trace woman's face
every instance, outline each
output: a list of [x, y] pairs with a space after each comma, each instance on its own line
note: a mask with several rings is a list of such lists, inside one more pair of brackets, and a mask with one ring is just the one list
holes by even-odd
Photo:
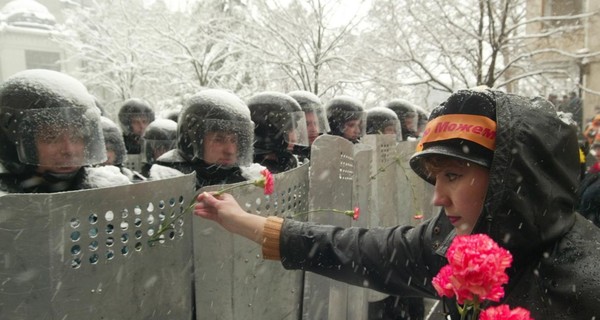
[[439, 206], [443, 206], [446, 215], [455, 228], [458, 235], [470, 234], [479, 218], [482, 211], [485, 198], [487, 191], [489, 179], [489, 170], [482, 166], [466, 161], [449, 161], [444, 165], [439, 167], [434, 174], [436, 180], [434, 190], [433, 204]]

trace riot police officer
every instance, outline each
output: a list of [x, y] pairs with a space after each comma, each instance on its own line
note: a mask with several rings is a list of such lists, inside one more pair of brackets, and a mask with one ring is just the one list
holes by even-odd
[[289, 170], [298, 166], [299, 162], [294, 153], [302, 153], [309, 145], [306, 127], [306, 119], [300, 105], [290, 96], [282, 93], [266, 91], [253, 95], [247, 103], [251, 113], [252, 120], [255, 124], [254, 137], [254, 161], [266, 167], [273, 173], [277, 173]]
[[93, 97], [79, 81], [65, 74], [56, 71], [32, 69], [20, 72], [10, 77], [0, 85], [0, 164], [4, 167], [0, 174], [0, 191], [12, 193], [41, 193], [67, 191], [130, 183], [128, 179], [115, 168], [115, 170], [101, 170], [87, 166], [103, 163], [106, 159], [106, 151], [100, 123], [100, 111], [96, 106]]

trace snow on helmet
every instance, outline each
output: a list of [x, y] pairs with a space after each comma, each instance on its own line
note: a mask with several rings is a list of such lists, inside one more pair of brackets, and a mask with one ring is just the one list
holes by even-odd
[[329, 125], [324, 108], [319, 98], [311, 92], [299, 90], [290, 92], [288, 94], [297, 101], [304, 112], [307, 123], [307, 131], [310, 144], [319, 136], [330, 131]]
[[122, 132], [118, 126], [113, 121], [106, 117], [102, 116], [101, 119], [101, 125], [105, 144], [107, 152], [109, 151], [113, 151], [115, 156], [113, 163], [108, 164], [115, 165], [120, 165], [124, 163], [126, 159], [127, 153], [124, 142]]
[[[106, 152], [100, 124], [100, 112], [95, 104], [93, 96], [89, 94], [84, 85], [74, 78], [63, 73], [50, 70], [33, 69], [20, 72], [10, 77], [0, 85], [0, 160], [6, 166], [14, 170], [22, 170], [25, 164], [37, 166], [56, 166], [73, 167], [103, 163], [106, 159]], [[70, 142], [76, 140], [82, 143], [81, 149], [75, 154], [64, 157], [59, 164], [40, 155], [38, 149], [38, 142], [54, 143], [66, 134]]]
[[177, 133], [177, 146], [182, 156], [192, 161], [205, 159], [204, 145], [207, 134], [212, 133], [219, 133], [234, 134], [237, 146], [237, 166], [252, 164], [253, 154], [254, 124], [251, 120], [249, 110], [245, 103], [236, 95], [226, 90], [214, 89], [206, 89], [190, 97], [186, 102], [179, 117]]
[[147, 126], [143, 134], [142, 151], [142, 162], [152, 164], [165, 152], [176, 148], [177, 142], [177, 122], [167, 119], [156, 119]]
[[394, 111], [397, 115], [400, 121], [401, 125], [403, 140], [407, 140], [408, 137], [418, 137], [417, 131], [418, 127], [418, 114], [415, 105], [403, 99], [394, 99], [385, 104], [385, 107], [390, 109]]
[[247, 102], [251, 113], [251, 117], [255, 124], [255, 154], [265, 154], [271, 152], [290, 150], [292, 146], [307, 147], [309, 144], [305, 116], [298, 102], [288, 95], [282, 93], [266, 91], [253, 95]]
[[178, 118], [180, 113], [181, 113], [181, 109], [169, 109], [163, 113], [163, 118], [168, 119], [175, 122], [178, 122]]
[[367, 119], [366, 134], [394, 134], [397, 141], [402, 141], [402, 139], [400, 123], [396, 114], [391, 110], [387, 108], [383, 107], [374, 107], [367, 110]]
[[350, 137], [346, 136], [347, 139], [355, 143], [358, 142], [358, 139], [366, 134], [366, 113], [363, 104], [357, 99], [353, 97], [342, 95], [330, 99], [325, 107], [330, 128], [330, 134], [345, 137], [344, 132], [347, 122], [350, 121], [359, 120], [360, 132], [356, 137]]
[[421, 107], [415, 105], [415, 106], [418, 116], [417, 133], [419, 137], [422, 134], [425, 129], [427, 122], [428, 122], [429, 114], [426, 110]]
[[118, 118], [122, 129], [125, 134], [131, 134], [133, 129], [132, 124], [132, 120], [136, 117], [140, 117], [144, 119], [149, 123], [155, 120], [155, 114], [152, 108], [149, 103], [141, 99], [135, 98], [127, 99], [120, 108], [118, 114]]

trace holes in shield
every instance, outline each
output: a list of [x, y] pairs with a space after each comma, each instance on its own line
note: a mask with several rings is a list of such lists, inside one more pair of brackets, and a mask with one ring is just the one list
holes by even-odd
[[[71, 267], [76, 270], [86, 263], [96, 265], [113, 260], [119, 256], [124, 257], [130, 256], [134, 252], [141, 252], [147, 244], [147, 240], [160, 228], [160, 224], [167, 219], [171, 219], [181, 210], [185, 199], [181, 196], [177, 198], [171, 198], [165, 201], [160, 199], [156, 204], [151, 202], [143, 206], [135, 206], [132, 210], [125, 208], [115, 211], [109, 210], [101, 214], [93, 212], [86, 217], [72, 217], [68, 223], [71, 261]], [[180, 231], [168, 233], [167, 239], [173, 240], [176, 234], [182, 236], [183, 219], [179, 219], [176, 224]], [[160, 242], [164, 244], [164, 239]]]

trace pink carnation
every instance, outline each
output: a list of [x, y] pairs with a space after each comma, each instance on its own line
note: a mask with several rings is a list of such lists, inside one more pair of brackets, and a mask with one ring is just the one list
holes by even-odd
[[508, 282], [508, 277], [504, 271], [512, 264], [512, 255], [506, 250], [500, 247], [488, 236], [484, 234], [457, 236], [453, 241], [446, 254], [449, 264], [440, 271], [434, 280], [433, 284], [440, 296], [456, 296], [458, 303], [463, 304], [465, 300], [472, 301], [477, 294], [479, 301], [487, 300], [498, 301], [504, 296], [504, 290], [502, 286]]
[[262, 177], [254, 182], [254, 185], [264, 188], [264, 193], [265, 195], [269, 195], [273, 193], [274, 191], [274, 178], [271, 172], [267, 169], [263, 169], [263, 170], [259, 172], [261, 173]]
[[508, 305], [503, 304], [495, 307], [490, 307], [482, 311], [479, 318], [481, 320], [533, 320], [530, 315], [529, 311], [521, 307], [517, 307], [511, 310]]
[[360, 215], [360, 211], [359, 207], [355, 207], [353, 210], [353, 217], [352, 215], [353, 220], [358, 220]]

